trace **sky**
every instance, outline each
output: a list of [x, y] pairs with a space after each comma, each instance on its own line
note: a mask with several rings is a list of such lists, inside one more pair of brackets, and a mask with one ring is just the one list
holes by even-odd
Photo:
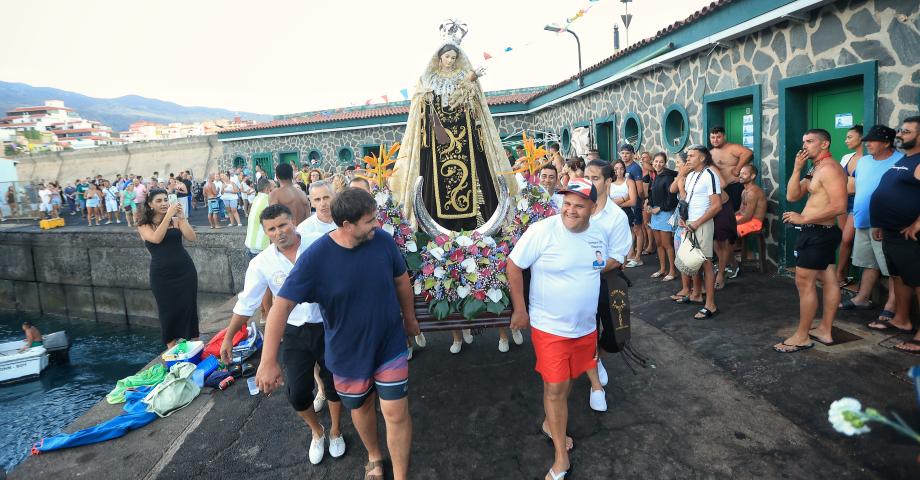
[[[628, 46], [620, 15], [626, 12], [620, 0], [341, 0], [261, 1], [161, 0], [155, 1], [53, 0], [38, 2], [5, 2], [4, 17], [20, 20], [5, 22], [2, 30], [17, 50], [0, 63], [0, 80], [62, 89], [102, 98], [134, 94], [183, 104], [268, 114], [283, 114], [374, 103], [403, 99], [400, 90], [413, 87], [431, 55], [440, 45], [438, 27], [448, 17], [465, 21], [470, 31], [461, 46], [475, 65], [487, 68], [481, 82], [486, 91], [554, 84], [578, 72], [577, 51], [573, 36], [544, 31], [545, 24], [561, 24], [587, 6], [591, 9], [569, 26], [581, 38], [583, 67], [588, 67], [613, 54], [613, 26], [619, 23], [621, 48]], [[630, 44], [653, 35], [659, 30], [710, 3], [705, 0], [635, 0], [627, 5], [633, 17], [629, 31]], [[484, 51], [494, 57], [484, 61]]]

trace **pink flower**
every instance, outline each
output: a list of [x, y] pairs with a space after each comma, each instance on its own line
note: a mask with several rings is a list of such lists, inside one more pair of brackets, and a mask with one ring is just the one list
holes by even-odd
[[500, 260], [496, 265], [496, 267], [495, 267], [497, 271], [504, 271], [506, 267], [506, 261], [502, 260]]
[[484, 268], [480, 273], [480, 277], [490, 277], [493, 273], [491, 269], [487, 268]]
[[544, 213], [544, 208], [541, 203], [537, 202], [538, 203], [534, 203], [532, 207], [535, 213], [539, 215], [543, 215]]
[[434, 267], [432, 263], [427, 263], [423, 265], [421, 270], [424, 275], [432, 275], [434, 271]]
[[433, 239], [438, 246], [442, 246], [450, 240], [449, 236], [442, 234], [437, 236]]
[[483, 301], [485, 300], [487, 296], [485, 291], [479, 290], [477, 290], [473, 292], [473, 294], [474, 298], [478, 300]]
[[473, 255], [478, 255], [480, 251], [478, 246], [474, 244], [475, 245], [470, 246], [469, 249], [470, 253]]
[[460, 280], [460, 273], [458, 270], [454, 269], [452, 269], [450, 273], [450, 276], [455, 280]]
[[412, 231], [410, 227], [406, 225], [402, 225], [400, 229], [400, 231], [403, 235], [408, 236], [412, 234]]
[[474, 240], [478, 240], [482, 238], [482, 236], [480, 232], [476, 231], [475, 230], [471, 237]]
[[450, 258], [453, 261], [458, 263], [462, 261], [464, 258], [462, 250], [458, 248], [451, 253]]
[[396, 236], [394, 239], [396, 244], [399, 246], [404, 246], [406, 242], [404, 237], [400, 236]]
[[482, 256], [487, 257], [490, 255], [491, 250], [487, 247], [483, 247], [481, 251], [480, 252]]

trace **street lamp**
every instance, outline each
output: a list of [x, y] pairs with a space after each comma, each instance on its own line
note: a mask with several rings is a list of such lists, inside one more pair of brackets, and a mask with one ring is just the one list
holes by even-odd
[[577, 44], [578, 56], [578, 83], [579, 87], [583, 87], [582, 68], [582, 63], [580, 41], [579, 37], [573, 31], [561, 27], [556, 25], [549, 24], [544, 27], [544, 30], [558, 33], [559, 32], [564, 31], [569, 33], [573, 35], [575, 39]]

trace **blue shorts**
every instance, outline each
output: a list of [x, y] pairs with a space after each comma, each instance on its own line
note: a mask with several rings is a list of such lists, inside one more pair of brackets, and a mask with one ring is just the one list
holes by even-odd
[[644, 207], [640, 206], [633, 207], [633, 226], [638, 226], [643, 225], [643, 208]]
[[665, 211], [661, 211], [658, 213], [652, 214], [650, 220], [650, 226], [652, 230], [669, 232], [673, 232], [674, 228], [670, 225], [669, 221], [674, 211], [669, 212]]
[[212, 198], [207, 200], [207, 204], [208, 214], [219, 214], [221, 210], [219, 202], [217, 198]]

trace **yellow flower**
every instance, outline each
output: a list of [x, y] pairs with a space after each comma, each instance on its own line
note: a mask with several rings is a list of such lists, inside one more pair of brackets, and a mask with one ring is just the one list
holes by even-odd
[[517, 159], [521, 166], [509, 172], [501, 172], [504, 174], [514, 174], [528, 172], [532, 178], [538, 171], [542, 168], [544, 164], [542, 159], [547, 153], [546, 149], [542, 147], [536, 147], [534, 139], [527, 137], [526, 132], [522, 132], [522, 137], [525, 153], [524, 157]]
[[381, 189], [385, 187], [387, 179], [396, 171], [396, 168], [387, 168], [397, 162], [393, 157], [401, 145], [397, 142], [391, 146], [388, 151], [382, 143], [380, 147], [381, 158], [379, 158], [373, 153], [369, 156], [365, 156], [363, 161], [369, 166], [365, 170], [367, 175], [358, 175], [359, 177], [364, 178], [371, 182], [375, 182]]

